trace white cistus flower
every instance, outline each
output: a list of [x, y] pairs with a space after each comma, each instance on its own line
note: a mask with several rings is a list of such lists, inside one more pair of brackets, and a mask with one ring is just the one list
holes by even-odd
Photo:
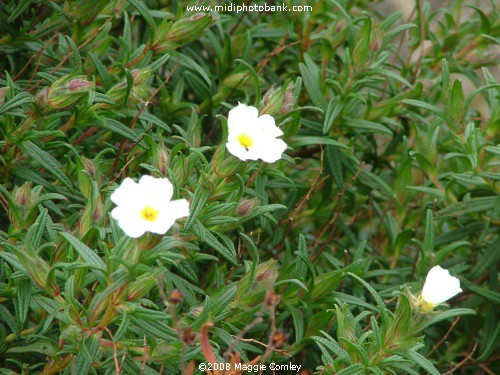
[[282, 140], [276, 138], [284, 134], [275, 124], [274, 118], [266, 113], [259, 117], [257, 108], [239, 103], [239, 105], [229, 111], [228, 120], [228, 140], [226, 146], [229, 152], [233, 155], [242, 160], [254, 160], [261, 159], [266, 162], [272, 163], [280, 159], [288, 145]]
[[119, 225], [126, 235], [133, 238], [137, 238], [143, 235], [146, 231], [164, 235], [174, 223], [176, 219], [189, 216], [189, 203], [186, 199], [171, 200], [173, 193], [173, 186], [167, 178], [156, 178], [146, 175], [141, 177], [138, 183], [130, 178], [124, 179], [121, 185], [112, 193], [110, 198], [117, 206], [111, 211], [111, 216], [118, 221]]
[[462, 291], [460, 287], [460, 282], [458, 278], [451, 276], [448, 270], [444, 269], [439, 266], [435, 266], [429, 271], [424, 284], [420, 299], [420, 306], [422, 310], [429, 311], [439, 304], [446, 301]]

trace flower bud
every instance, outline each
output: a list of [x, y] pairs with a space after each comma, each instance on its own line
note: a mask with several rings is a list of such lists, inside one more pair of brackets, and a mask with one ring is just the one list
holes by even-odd
[[169, 299], [172, 304], [177, 304], [183, 301], [183, 296], [181, 292], [177, 289], [174, 289], [170, 294]]
[[246, 216], [250, 214], [258, 204], [258, 198], [254, 198], [249, 200], [245, 199], [241, 200], [238, 206], [237, 211], [238, 216]]
[[[116, 106], [121, 106], [125, 104], [124, 101], [127, 94], [127, 84], [126, 80], [123, 80], [110, 88], [106, 93], [106, 97], [107, 96], [113, 100], [116, 104]], [[103, 105], [104, 108], [112, 107], [112, 105], [106, 104]]]
[[279, 348], [277, 349], [284, 347], [288, 338], [288, 335], [279, 331], [275, 333], [275, 334], [272, 338], [272, 344], [274, 348]]
[[182, 336], [182, 341], [187, 345], [191, 344], [196, 339], [196, 335], [195, 334], [190, 327], [187, 327], [184, 332]]
[[132, 103], [142, 103], [146, 102], [151, 93], [151, 91], [149, 87], [143, 84], [139, 85], [136, 85], [132, 86], [132, 89], [130, 94], [129, 99]]
[[7, 94], [9, 90], [9, 88], [7, 87], [3, 87], [1, 88], [0, 89], [0, 106], [1, 106], [5, 103]]
[[167, 39], [171, 41], [176, 43], [183, 44], [188, 43], [197, 39], [203, 32], [206, 27], [211, 23], [212, 19], [211, 14], [204, 14], [200, 13], [192, 16], [188, 18], [182, 19], [174, 23], [170, 29], [167, 34]]
[[246, 164], [240, 162], [234, 158], [230, 156], [228, 152], [226, 152], [226, 148], [224, 144], [221, 144], [216, 150], [214, 156], [212, 160], [212, 167], [216, 175], [219, 177], [227, 178], [241, 172], [246, 168]]
[[263, 301], [265, 294], [274, 287], [274, 285], [278, 276], [278, 272], [276, 269], [277, 260], [272, 259], [259, 265], [256, 270], [253, 279], [250, 278], [251, 274], [248, 274], [243, 277], [238, 285], [236, 297], [236, 301], [235, 302], [241, 306], [254, 306]]
[[90, 159], [87, 158], [82, 156], [81, 159], [83, 166], [84, 169], [91, 178], [91, 179], [95, 179], [96, 175], [96, 168], [95, 166]]
[[335, 28], [335, 32], [338, 33], [342, 32], [346, 27], [346, 21], [343, 19], [342, 19], [336, 24]]
[[296, 99], [293, 93], [294, 85], [295, 84], [291, 83], [286, 85], [279, 89], [273, 87], [267, 91], [265, 95], [262, 99], [259, 105], [259, 114], [268, 114], [272, 116], [281, 115], [288, 113], [293, 107], [295, 105]]
[[10, 201], [8, 214], [11, 222], [16, 228], [29, 228], [34, 223], [39, 212], [37, 207], [37, 203], [41, 194], [42, 185], [32, 188], [31, 182], [26, 182], [20, 187], [15, 186], [11, 194], [12, 201]]
[[418, 306], [422, 311], [426, 312], [430, 311], [439, 304], [446, 301], [462, 291], [460, 287], [460, 282], [458, 278], [451, 276], [448, 270], [444, 269], [439, 266], [434, 266], [429, 272], [423, 287], [421, 295], [418, 299]]
[[147, 68], [142, 68], [144, 69], [135, 69], [131, 71], [131, 73], [133, 80], [133, 84], [136, 85], [140, 85], [144, 84], [151, 74], [151, 69]]
[[145, 296], [146, 296], [149, 291], [156, 285], [157, 279], [156, 275], [147, 275], [137, 279], [131, 284], [129, 290], [127, 300], [130, 301], [136, 300]]
[[180, 47], [182, 45], [193, 41], [200, 37], [204, 31], [206, 27], [208, 27], [212, 21], [212, 18], [210, 14], [205, 14], [199, 13], [188, 18], [180, 19], [172, 24], [166, 21], [162, 22], [155, 31], [155, 40], [154, 38], [152, 49], [157, 52], [162, 52]]
[[44, 87], [35, 94], [34, 101], [36, 108], [38, 109], [41, 114], [45, 114], [49, 112], [51, 109], [50, 105], [48, 101], [48, 87]]
[[165, 146], [161, 142], [157, 149], [153, 160], [153, 164], [165, 177], [167, 174], [169, 155], [168, 150]]
[[93, 82], [86, 80], [86, 76], [72, 76], [68, 75], [58, 79], [52, 84], [48, 90], [48, 102], [51, 107], [57, 109], [63, 109], [75, 104], [90, 91], [94, 89], [94, 85]]
[[226, 88], [233, 89], [249, 90], [253, 88], [253, 80], [251, 74], [248, 72], [239, 72], [241, 73], [236, 73], [229, 76], [224, 79], [223, 84]]
[[376, 29], [372, 31], [371, 40], [370, 38], [369, 48], [370, 50], [375, 52], [379, 50], [381, 47], [383, 41], [383, 37], [381, 31], [377, 29]]
[[39, 287], [55, 296], [60, 295], [59, 289], [52, 274], [51, 273], [49, 264], [41, 258], [36, 255], [31, 253], [27, 248], [23, 250], [14, 250], [20, 262], [26, 270], [34, 283]]
[[95, 203], [94, 208], [92, 212], [91, 219], [92, 217], [93, 222], [97, 222], [103, 215], [104, 210], [103, 207], [102, 203], [100, 199], [98, 199]]
[[13, 195], [15, 199], [16, 202], [21, 206], [27, 206], [31, 205], [32, 199], [31, 194], [32, 196], [32, 186], [31, 182], [26, 182], [20, 187], [15, 187], [13, 191]]
[[281, 295], [275, 294], [272, 290], [268, 290], [265, 297], [265, 303], [269, 306], [277, 306], [281, 300]]

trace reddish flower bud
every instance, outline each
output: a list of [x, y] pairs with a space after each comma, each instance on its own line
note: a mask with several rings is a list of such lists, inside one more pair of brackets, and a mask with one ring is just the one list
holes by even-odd
[[262, 99], [259, 105], [259, 114], [268, 114], [272, 116], [281, 115], [288, 113], [292, 109], [296, 102], [296, 98], [293, 93], [294, 85], [293, 83], [286, 84], [279, 89], [273, 87], [267, 91], [265, 95]]
[[93, 82], [86, 80], [86, 76], [75, 76], [67, 75], [57, 80], [49, 87], [47, 97], [48, 103], [52, 108], [61, 109], [68, 107], [75, 104], [85, 95], [94, 88]]
[[174, 289], [170, 294], [169, 298], [171, 303], [176, 304], [177, 304], [183, 301], [183, 296], [181, 292], [177, 289]]
[[1, 106], [5, 103], [7, 94], [9, 90], [9, 88], [7, 87], [2, 87], [4, 88], [0, 88], [0, 106]]
[[254, 199], [248, 200], [244, 199], [240, 201], [239, 206], [238, 204], [237, 212], [238, 216], [245, 216], [250, 214], [254, 209], [257, 206], [258, 202], [257, 198], [252, 198]]

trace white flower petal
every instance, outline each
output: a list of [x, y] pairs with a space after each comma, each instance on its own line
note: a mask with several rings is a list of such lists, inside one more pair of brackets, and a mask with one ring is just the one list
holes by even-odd
[[268, 163], [272, 163], [278, 161], [281, 157], [283, 153], [287, 148], [287, 144], [281, 139], [272, 138], [263, 143], [263, 147], [260, 151], [259, 156], [262, 160]]
[[267, 114], [258, 117], [258, 112], [257, 108], [240, 104], [230, 111], [228, 117], [228, 138], [226, 146], [229, 152], [241, 160], [254, 160], [261, 159], [267, 162], [274, 162], [280, 159], [287, 146], [283, 140], [275, 138], [284, 134], [276, 125], [273, 117]]
[[173, 200], [168, 203], [168, 207], [171, 212], [172, 216], [176, 219], [185, 217], [189, 216], [190, 211], [189, 208], [189, 202], [185, 199], [179, 199], [177, 200]]
[[228, 118], [228, 127], [230, 131], [239, 128], [243, 126], [248, 126], [252, 124], [257, 120], [258, 116], [258, 112], [257, 108], [251, 106], [247, 106], [244, 104], [240, 103], [235, 107], [229, 111]]
[[282, 135], [284, 135], [283, 134], [282, 130], [275, 125], [275, 121], [273, 117], [268, 114], [264, 114], [258, 118], [257, 123], [260, 132], [262, 132], [265, 136], [274, 137], [278, 137]]
[[143, 235], [147, 230], [144, 224], [144, 220], [141, 219], [139, 211], [130, 209], [122, 206], [123, 207], [116, 207], [112, 210], [111, 215], [113, 218], [117, 220], [120, 227], [126, 235], [133, 238], [137, 238]]
[[189, 215], [189, 202], [184, 199], [170, 201], [173, 191], [173, 187], [169, 180], [164, 178], [158, 179], [149, 176], [143, 176], [137, 185], [132, 179], [125, 179], [121, 186], [112, 194], [112, 199], [118, 206], [113, 209], [111, 213], [112, 217], [117, 220], [120, 227], [128, 236], [135, 238], [139, 237], [147, 231], [160, 234], [166, 233], [174, 223], [177, 218], [184, 217]]
[[156, 221], [152, 222], [148, 224], [148, 231], [155, 233], [161, 234], [165, 234], [173, 225], [177, 219], [189, 216], [189, 202], [184, 199], [181, 199], [168, 202], [163, 206], [158, 208], [160, 213]]
[[126, 204], [138, 194], [139, 190], [138, 185], [135, 181], [128, 177], [122, 181], [120, 186], [111, 194], [110, 198], [115, 204], [120, 205]]
[[145, 196], [149, 196], [156, 200], [170, 200], [173, 194], [173, 186], [168, 179], [164, 178], [155, 178], [148, 175], [143, 175], [139, 181], [139, 187]]
[[451, 298], [462, 291], [459, 279], [450, 275], [449, 271], [444, 269], [439, 266], [434, 266], [429, 272], [425, 281], [421, 296], [424, 301], [431, 305], [437, 305]]
[[255, 148], [249, 148], [248, 150], [243, 147], [237, 139], [233, 140], [229, 140], [226, 144], [226, 146], [228, 150], [231, 154], [244, 161], [247, 160], [256, 160], [260, 157], [259, 156], [256, 152]]

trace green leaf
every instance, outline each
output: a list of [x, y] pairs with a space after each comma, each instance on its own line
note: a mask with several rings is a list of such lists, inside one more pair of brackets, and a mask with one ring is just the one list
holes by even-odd
[[145, 147], [145, 143], [141, 142], [141, 137], [128, 127], [120, 122], [115, 120], [111, 118], [107, 118], [103, 119], [100, 118], [96, 126], [100, 127], [122, 136], [123, 137], [128, 139], [134, 143], [138, 143], [143, 147]]
[[297, 285], [306, 292], [308, 292], [308, 289], [304, 283], [297, 279], [284, 279], [286, 280], [281, 280], [276, 282], [275, 285], [276, 287], [281, 285], [286, 284], [293, 283]]
[[30, 4], [34, 2], [34, 0], [20, 0], [22, 1], [17, 2], [16, 6], [12, 11], [8, 19], [7, 20], [8, 23], [10, 23], [16, 19], [28, 8]]
[[353, 51], [353, 55], [352, 60], [356, 66], [360, 66], [365, 64], [369, 48], [371, 29], [371, 18], [366, 17], [364, 21], [363, 25], [357, 38], [358, 41]]
[[492, 303], [496, 305], [500, 305], [500, 293], [478, 286], [472, 282], [464, 278], [461, 278], [461, 283], [467, 288], [476, 294], [486, 299]]
[[427, 252], [432, 252], [434, 249], [434, 225], [433, 214], [432, 210], [428, 209], [426, 215], [426, 227], [425, 232], [424, 247]]
[[73, 359], [74, 364], [72, 368], [75, 374], [80, 374], [85, 375], [89, 373], [90, 369], [93, 364], [99, 348], [99, 340], [95, 335], [90, 335], [84, 339], [80, 342], [80, 346], [78, 354], [74, 360]]
[[304, 59], [307, 64], [299, 63], [299, 68], [304, 84], [313, 104], [324, 111], [325, 111], [327, 107], [327, 103], [325, 98], [321, 90], [320, 77], [319, 70], [316, 65], [310, 57], [306, 54], [304, 54]]
[[5, 113], [15, 108], [23, 106], [25, 104], [31, 103], [33, 100], [33, 96], [26, 92], [22, 92], [20, 93], [19, 93], [13, 98], [5, 103], [1, 106], [0, 107], [0, 114]]
[[489, 210], [495, 207], [496, 196], [491, 196], [489, 197], [473, 198], [467, 201], [459, 202], [438, 211], [436, 215], [436, 219], [440, 219], [445, 218], [451, 216], [460, 216], [471, 213], [478, 212], [484, 212]]
[[72, 38], [67, 35], [65, 35], [66, 40], [67, 40], [71, 47], [72, 53], [72, 60], [75, 67], [74, 69], [76, 70], [77, 74], [83, 73], [82, 72], [82, 68], [81, 57], [78, 48]]
[[65, 238], [68, 242], [77, 252], [85, 262], [91, 265], [95, 270], [99, 270], [105, 272], [106, 270], [106, 265], [96, 253], [83, 243], [71, 234], [64, 232], [60, 232], [60, 235]]
[[205, 243], [211, 248], [218, 252], [223, 258], [235, 266], [237, 263], [237, 256], [235, 252], [225, 246], [207, 229], [197, 220], [196, 221], [192, 228], [193, 232], [199, 237], [201, 241]]
[[248, 216], [244, 217], [242, 221], [247, 221], [252, 218], [256, 217], [260, 217], [266, 213], [273, 212], [279, 210], [288, 210], [288, 207], [285, 206], [281, 204], [268, 204], [270, 205], [260, 206], [256, 207]]
[[185, 229], [189, 229], [197, 219], [199, 215], [203, 209], [206, 205], [211, 195], [211, 191], [207, 188], [201, 184], [197, 184], [196, 188], [192, 202], [190, 205], [190, 213], [185, 223]]
[[25, 243], [27, 248], [34, 253], [37, 253], [38, 248], [41, 246], [42, 236], [46, 228], [46, 224], [48, 217], [47, 209], [43, 208], [40, 214], [37, 218], [35, 222], [30, 227], [26, 235]]
[[419, 366], [425, 370], [428, 374], [433, 375], [440, 375], [439, 371], [436, 369], [432, 363], [420, 354], [413, 350], [409, 350], [407, 351], [403, 351], [397, 352], [399, 355], [412, 361]]
[[18, 326], [14, 318], [6, 307], [3, 306], [3, 304], [0, 304], [0, 320], [5, 322], [10, 328], [17, 338], [19, 338], [20, 334]]
[[107, 91], [110, 87], [111, 89], [112, 81], [111, 77], [106, 68], [95, 54], [91, 52], [88, 53], [98, 73], [102, 80], [104, 87]]
[[392, 189], [386, 182], [376, 175], [370, 172], [365, 169], [363, 169], [359, 175], [359, 179], [365, 184], [371, 187], [376, 190], [381, 190], [379, 191], [384, 192], [387, 196], [391, 198], [395, 197], [395, 193]]
[[475, 311], [471, 309], [463, 308], [457, 308], [455, 309], [449, 309], [441, 311], [435, 315], [433, 315], [430, 319], [426, 321], [425, 325], [421, 328], [423, 329], [430, 326], [435, 324], [443, 320], [453, 318], [457, 316], [468, 315], [476, 315], [476, 311]]
[[381, 310], [385, 309], [385, 305], [382, 298], [380, 296], [371, 285], [364, 280], [358, 276], [350, 272], [345, 273], [352, 277], [360, 282], [370, 293], [374, 298], [376, 302], [379, 309]]
[[211, 80], [207, 74], [194, 60], [187, 56], [178, 52], [174, 51], [169, 51], [170, 54], [178, 59], [179, 64], [192, 70], [200, 75], [203, 78], [209, 89], [212, 85]]
[[261, 93], [259, 77], [258, 75], [250, 64], [243, 60], [239, 59], [234, 60], [244, 65], [247, 69], [253, 80], [254, 84], [254, 90], [255, 94], [254, 105], [258, 106], [260, 102], [260, 97]]
[[311, 339], [323, 345], [340, 358], [345, 364], [350, 364], [352, 360], [348, 352], [341, 348], [337, 341], [330, 336], [324, 331], [320, 331], [327, 339], [320, 337], [316, 336], [312, 336]]
[[150, 11], [142, 0], [130, 0], [129, 1], [137, 10], [144, 18], [145, 20], [152, 29], [156, 29], [156, 23], [155, 23]]
[[431, 188], [422, 186], [407, 186], [407, 189], [418, 191], [429, 194], [435, 197], [440, 199], [444, 199], [445, 197], [444, 193], [440, 190], [435, 188]]
[[131, 323], [136, 326], [140, 330], [141, 334], [145, 334], [147, 337], [151, 337], [157, 339], [165, 340], [170, 341], [177, 339], [177, 333], [172, 330], [167, 328], [166, 322], [161, 322], [156, 319], [152, 319], [131, 317]]
[[304, 317], [299, 309], [294, 307], [290, 305], [287, 305], [287, 308], [290, 312], [291, 313], [294, 325], [295, 342], [296, 344], [300, 343], [303, 337], [305, 330], [305, 326]]
[[460, 123], [464, 120], [465, 116], [465, 100], [461, 81], [457, 79], [454, 83], [453, 86], [450, 99], [450, 114], [453, 119], [458, 123]]
[[381, 75], [387, 78], [391, 78], [399, 82], [412, 89], [413, 91], [414, 87], [414, 86], [404, 78], [399, 75], [396, 73], [390, 70], [381, 68], [376, 68], [378, 69], [373, 69], [367, 72], [374, 74]]
[[31, 281], [28, 279], [22, 279], [17, 283], [16, 313], [17, 321], [19, 322], [19, 326], [23, 326], [26, 321], [28, 314], [29, 306], [31, 298]]
[[336, 372], [335, 375], [356, 375], [360, 374], [364, 372], [362, 364], [356, 363], [345, 368], [340, 371]]
[[19, 147], [28, 155], [34, 160], [40, 164], [44, 167], [63, 183], [68, 189], [72, 189], [72, 183], [61, 170], [62, 166], [55, 158], [45, 151], [41, 149], [31, 141], [20, 143]]
[[481, 362], [485, 360], [496, 350], [497, 350], [500, 337], [500, 324], [495, 324], [494, 322], [494, 331], [490, 334], [482, 353], [477, 359], [478, 362]]
[[41, 339], [42, 340], [38, 340], [32, 344], [9, 348], [7, 352], [10, 353], [39, 353], [45, 356], [53, 356], [57, 354], [57, 349], [49, 340], [45, 340]]
[[377, 133], [386, 134], [392, 136], [393, 132], [385, 126], [375, 122], [371, 121], [364, 120], [358, 119], [346, 119], [344, 123], [346, 126], [358, 131], [361, 133]]
[[342, 111], [344, 109], [344, 105], [340, 97], [335, 98], [329, 102], [326, 110], [325, 118], [323, 126], [323, 134], [328, 134], [335, 120]]
[[159, 58], [149, 65], [148, 66], [148, 67], [151, 71], [153, 73], [157, 71], [165, 65], [170, 58], [170, 56], [169, 54], [165, 54]]
[[451, 121], [448, 115], [447, 115], [441, 110], [435, 106], [431, 104], [422, 101], [410, 99], [406, 99], [402, 100], [403, 103], [408, 105], [420, 108], [425, 109], [437, 116], [449, 123]]
[[349, 149], [349, 147], [340, 142], [337, 141], [331, 138], [324, 137], [308, 136], [298, 136], [290, 138], [289, 145], [293, 148], [297, 148], [311, 145], [315, 146], [320, 145], [329, 145], [334, 146], [341, 147], [345, 149]]

